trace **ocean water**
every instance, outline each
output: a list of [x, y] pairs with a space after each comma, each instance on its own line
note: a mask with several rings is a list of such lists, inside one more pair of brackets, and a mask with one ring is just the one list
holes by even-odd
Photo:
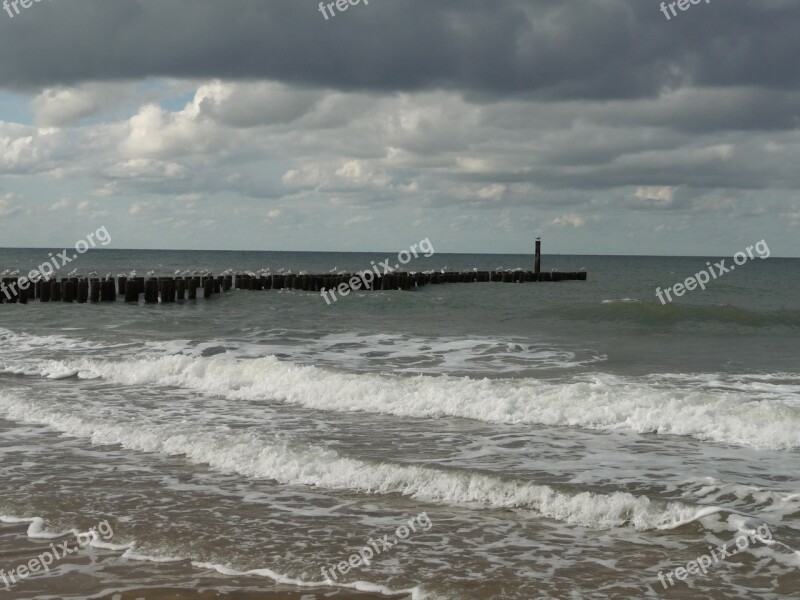
[[[439, 285], [406, 292], [356, 292], [329, 306], [318, 294], [295, 291], [239, 291], [175, 305], [0, 305], [0, 510], [6, 522], [30, 518], [32, 535], [84, 528], [108, 519], [125, 560], [192, 560], [197, 567], [310, 586], [327, 584], [323, 572], [422, 513], [428, 518], [405, 538], [347, 573], [336, 573], [336, 587], [409, 593], [418, 599], [641, 598], [800, 598], [800, 259], [758, 258], [665, 306], [654, 294], [706, 267], [707, 258], [576, 256], [544, 256], [544, 269], [589, 270], [587, 282]], [[352, 254], [95, 250], [75, 262], [83, 271], [171, 273], [178, 269], [362, 270], [390, 254]], [[531, 256], [436, 255], [411, 262], [409, 270], [531, 268]], [[670, 585], [658, 579], [742, 535], [769, 531], [732, 556]], [[47, 259], [47, 250], [0, 249], [0, 267], [28, 270]], [[97, 579], [113, 589], [115, 579], [98, 571]]]

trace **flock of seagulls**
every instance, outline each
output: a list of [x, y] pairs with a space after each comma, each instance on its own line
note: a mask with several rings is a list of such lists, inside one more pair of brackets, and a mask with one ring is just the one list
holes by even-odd
[[[212, 271], [206, 268], [187, 270], [178, 269], [174, 271], [174, 276], [198, 276], [205, 277], [212, 274]], [[274, 274], [268, 266], [257, 271], [244, 271], [250, 277], [267, 276]], [[20, 272], [16, 270], [5, 269], [0, 276], [12, 278], [20, 276]], [[518, 272], [525, 270], [521, 268], [505, 269], [499, 265], [494, 272]], [[135, 278], [137, 273], [135, 269], [127, 273], [121, 273], [116, 276], [130, 279]], [[293, 273], [291, 269], [279, 268], [274, 273], [281, 275], [289, 275]], [[82, 277], [77, 268], [67, 274], [68, 278]], [[57, 276], [57, 271], [52, 273], [44, 274], [44, 282], [53, 279]], [[327, 272], [333, 274], [344, 274], [348, 271], [340, 270], [335, 266]], [[220, 273], [224, 276], [234, 275], [236, 271], [232, 267]], [[432, 274], [438, 272], [434, 269], [422, 271], [423, 274]], [[156, 272], [151, 270], [146, 273], [148, 277], [156, 277]], [[87, 274], [88, 278], [97, 277], [98, 273], [93, 271]], [[32, 281], [38, 281], [43, 275], [37, 272]], [[445, 266], [439, 272], [443, 274], [450, 270], [449, 266]], [[108, 273], [104, 279], [108, 280], [113, 279], [113, 273]], [[300, 271], [298, 275], [307, 275], [308, 271]], [[558, 272], [558, 268], [553, 267], [550, 272]], [[581, 267], [579, 271], [586, 271], [586, 267]], [[478, 268], [472, 268], [472, 272], [477, 272]]]

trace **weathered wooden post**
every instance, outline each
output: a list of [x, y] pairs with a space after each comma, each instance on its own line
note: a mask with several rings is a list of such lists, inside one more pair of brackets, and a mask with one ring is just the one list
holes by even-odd
[[103, 279], [100, 284], [100, 302], [111, 302], [115, 301], [115, 291], [116, 293], [115, 281], [112, 279]]
[[124, 293], [124, 301], [127, 303], [138, 303], [139, 287], [138, 281], [135, 279], [128, 279], [125, 284]]
[[541, 242], [540, 237], [537, 237], [535, 241], [535, 259], [534, 272], [537, 274], [541, 272]]
[[51, 291], [50, 302], [61, 302], [61, 283], [58, 279], [54, 278], [51, 282]]
[[40, 289], [39, 294], [39, 298], [40, 302], [49, 302], [50, 300], [51, 293], [50, 289], [51, 283], [49, 280], [42, 280]]
[[[100, 280], [96, 278], [90, 278], [90, 303], [96, 303], [100, 301]], [[53, 285], [54, 289], [58, 287], [57, 285]], [[56, 300], [52, 296], [51, 297], [52, 300]]]
[[80, 304], [85, 304], [88, 300], [88, 292], [89, 294], [88, 285], [88, 279], [79, 279], [77, 286], [77, 302]]
[[145, 281], [144, 299], [146, 304], [151, 304], [158, 303], [158, 278], [152, 277]]
[[180, 277], [176, 279], [176, 300], [182, 301], [186, 299], [186, 282], [184, 278]]
[[157, 279], [159, 295], [162, 303], [169, 303], [169, 283], [167, 278], [163, 277]]

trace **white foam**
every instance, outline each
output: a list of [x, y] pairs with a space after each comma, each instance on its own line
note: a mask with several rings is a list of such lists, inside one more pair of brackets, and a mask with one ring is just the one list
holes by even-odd
[[15, 524], [32, 523], [34, 520], [34, 518], [24, 518], [2, 515], [4, 516], [0, 516], [0, 522], [11, 524]]
[[99, 539], [95, 539], [88, 545], [94, 548], [115, 551], [119, 551], [128, 550], [132, 549], [135, 545], [133, 542], [124, 544], [116, 544], [106, 541]]
[[736, 483], [727, 483], [712, 477], [686, 479], [682, 493], [682, 497], [692, 501], [700, 501], [706, 504], [724, 504], [728, 506], [758, 506], [759, 514], [768, 514], [773, 518], [779, 520], [789, 517], [800, 512], [800, 492], [764, 488], [753, 485], [748, 485]]
[[697, 508], [679, 502], [657, 503], [644, 496], [634, 496], [626, 492], [600, 493], [561, 491], [529, 481], [506, 479], [476, 472], [391, 463], [374, 463], [339, 456], [335, 451], [317, 446], [295, 447], [264, 438], [252, 432], [231, 430], [224, 426], [196, 423], [153, 423], [146, 414], [140, 419], [135, 419], [108, 406], [102, 419], [89, 407], [78, 407], [68, 413], [45, 402], [26, 400], [7, 392], [0, 392], [0, 408], [10, 419], [44, 424], [72, 436], [84, 438], [100, 444], [117, 443], [132, 450], [184, 456], [191, 461], [247, 476], [268, 478], [283, 484], [315, 486], [328, 489], [380, 494], [400, 494], [425, 502], [472, 507], [528, 510], [549, 518], [593, 528], [607, 528], [626, 525], [642, 530], [670, 528], [699, 518], [708, 512], [709, 508]]
[[601, 374], [589, 375], [563, 383], [533, 379], [496, 380], [443, 376], [423, 376], [411, 377], [375, 374], [350, 374], [317, 367], [296, 365], [268, 357], [245, 360], [222, 356], [205, 357], [161, 356], [152, 358], [106, 361], [87, 358], [49, 364], [48, 369], [77, 369], [81, 378], [102, 378], [125, 385], [148, 384], [174, 386], [233, 399], [274, 400], [320, 410], [346, 412], [360, 411], [419, 418], [454, 416], [496, 423], [518, 423], [619, 430], [689, 436], [702, 440], [775, 449], [800, 448], [800, 397], [791, 389], [798, 379], [796, 374], [786, 390], [780, 387], [760, 394], [755, 403], [748, 383], [740, 383], [746, 389], [738, 390], [736, 382], [728, 382], [724, 388], [684, 384], [676, 378], [638, 378]]
[[27, 536], [34, 539], [57, 539], [68, 535], [72, 532], [68, 531], [59, 533], [57, 532], [49, 532], [45, 530], [45, 523], [43, 519], [39, 517], [34, 517], [31, 522], [27, 532]]

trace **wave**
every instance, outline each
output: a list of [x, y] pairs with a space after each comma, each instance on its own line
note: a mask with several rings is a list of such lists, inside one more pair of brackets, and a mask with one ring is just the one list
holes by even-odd
[[713, 477], [701, 477], [686, 479], [680, 487], [680, 497], [689, 502], [710, 505], [724, 505], [733, 509], [740, 513], [747, 512], [757, 512], [761, 515], [769, 515], [773, 520], [790, 522], [795, 521], [800, 512], [800, 492], [795, 491], [763, 488], [755, 485], [723, 481]]
[[564, 382], [534, 379], [495, 380], [445, 376], [403, 376], [387, 374], [350, 373], [280, 361], [275, 356], [242, 360], [223, 356], [195, 357], [178, 355], [114, 360], [87, 358], [63, 361], [42, 361], [37, 366], [26, 364], [28, 374], [35, 370], [40, 376], [74, 374], [83, 379], [99, 378], [123, 385], [152, 385], [177, 387], [234, 400], [261, 402], [277, 401], [323, 411], [379, 413], [413, 418], [458, 417], [493, 423], [575, 427], [687, 436], [706, 441], [771, 449], [791, 449], [800, 447], [800, 403], [797, 392], [800, 376], [793, 374], [738, 376], [715, 375], [698, 386], [698, 376], [673, 374], [634, 378], [602, 374], [587, 375]]
[[[281, 342], [269, 343], [276, 332], [257, 330], [248, 331], [241, 340], [215, 339], [204, 341], [181, 339], [101, 344], [90, 341], [56, 335], [40, 336], [0, 328], [0, 344], [3, 359], [16, 359], [19, 364], [32, 355], [56, 359], [67, 354], [71, 356], [91, 356], [112, 351], [115, 357], [134, 356], [142, 352], [208, 357], [219, 354], [239, 358], [252, 358], [273, 355], [295, 362], [337, 367], [345, 364], [349, 370], [369, 370], [378, 364], [393, 372], [434, 374], [454, 372], [493, 375], [514, 373], [522, 369], [563, 369], [585, 366], [607, 360], [604, 355], [584, 349], [569, 350], [513, 337], [453, 336], [449, 337], [424, 337], [395, 334], [338, 333], [320, 336], [316, 331], [278, 331]], [[25, 368], [18, 368], [24, 374]]]
[[192, 462], [250, 477], [267, 478], [286, 485], [302, 485], [333, 490], [347, 490], [370, 494], [397, 494], [428, 503], [483, 509], [512, 509], [531, 512], [551, 519], [598, 529], [627, 526], [642, 530], [674, 528], [723, 510], [717, 507], [698, 507], [675, 501], [663, 502], [625, 492], [601, 493], [555, 488], [529, 481], [458, 469], [449, 469], [389, 462], [373, 462], [345, 457], [330, 449], [308, 445], [297, 447], [260, 436], [255, 433], [232, 430], [225, 426], [194, 423], [155, 424], [147, 418], [137, 419], [110, 406], [105, 409], [103, 419], [94, 415], [92, 407], [65, 407], [28, 400], [9, 392], [0, 392], [0, 410], [11, 420], [42, 424], [68, 435], [89, 440], [94, 444], [119, 444], [127, 449], [185, 457]]

